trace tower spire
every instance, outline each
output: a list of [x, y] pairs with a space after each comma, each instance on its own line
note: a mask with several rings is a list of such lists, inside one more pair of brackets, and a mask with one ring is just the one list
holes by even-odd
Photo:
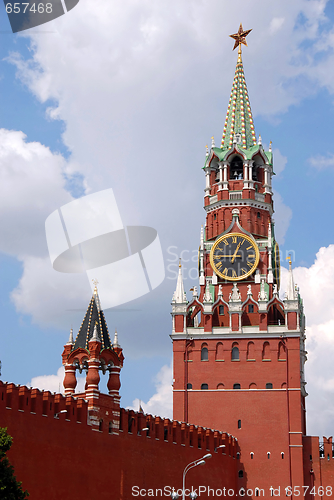
[[247, 46], [246, 37], [252, 30], [244, 31], [241, 23], [238, 32], [229, 36], [235, 40], [235, 44], [233, 50], [238, 46], [238, 57], [233, 84], [224, 126], [221, 147], [223, 149], [232, 147], [235, 138], [237, 143], [244, 149], [248, 149], [256, 144], [256, 139], [251, 109], [248, 94], [245, 78], [241, 54], [241, 45], [243, 44]]
[[290, 255], [285, 259], [289, 261], [289, 269], [287, 289], [286, 291], [285, 298], [288, 300], [295, 300], [296, 298], [295, 286], [294, 281], [293, 275], [292, 266], [291, 256]]
[[185, 295], [184, 288], [182, 274], [181, 260], [180, 258], [179, 265], [179, 272], [177, 282], [176, 289], [173, 296], [173, 302], [178, 303], [183, 303], [187, 302], [186, 293]]

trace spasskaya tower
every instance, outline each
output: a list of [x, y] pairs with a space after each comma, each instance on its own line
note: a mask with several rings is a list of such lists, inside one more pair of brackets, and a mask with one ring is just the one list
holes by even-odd
[[173, 390], [174, 419], [196, 425], [226, 431], [237, 437], [240, 446], [239, 459], [239, 486], [252, 489], [305, 484], [303, 469], [303, 437], [306, 433], [304, 364], [306, 359], [303, 308], [298, 289], [294, 284], [291, 261], [289, 265], [287, 289], [283, 300], [279, 297], [280, 279], [280, 265], [279, 248], [275, 239], [272, 196], [273, 156], [271, 144], [266, 152], [260, 137], [256, 138], [242, 61], [241, 44], [247, 45], [246, 37], [251, 30], [244, 31], [241, 24], [238, 33], [231, 35], [238, 50], [238, 58], [220, 147], [216, 147], [213, 139], [211, 149], [207, 149], [204, 167], [205, 179], [204, 207], [206, 212], [206, 222], [201, 231], [199, 254], [199, 287], [194, 287], [191, 300], [187, 299], [183, 284], [181, 263], [175, 292], [172, 299], [174, 371]]

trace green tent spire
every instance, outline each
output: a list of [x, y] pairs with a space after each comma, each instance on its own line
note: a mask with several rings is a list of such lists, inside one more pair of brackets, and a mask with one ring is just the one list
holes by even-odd
[[238, 53], [238, 57], [235, 74], [224, 127], [221, 146], [222, 150], [232, 148], [234, 137], [240, 148], [248, 149], [256, 144], [256, 139], [251, 109], [248, 94], [241, 55], [241, 43], [247, 45], [245, 38], [251, 30], [243, 31], [242, 25], [240, 24], [239, 32], [230, 36], [235, 39], [235, 44], [234, 48], [239, 47]]

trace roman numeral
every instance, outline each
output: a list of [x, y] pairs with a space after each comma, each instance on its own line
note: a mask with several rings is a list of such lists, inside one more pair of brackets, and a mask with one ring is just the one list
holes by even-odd
[[248, 258], [254, 258], [255, 260], [255, 254], [250, 254], [249, 253]]
[[237, 243], [237, 236], [233, 236], [232, 239], [232, 243]]
[[223, 242], [225, 245], [229, 245], [228, 241], [224, 239]]
[[222, 275], [225, 276], [227, 276], [228, 272], [228, 269], [226, 268], [222, 271]]
[[244, 268], [242, 268], [241, 271], [242, 274], [246, 274], [247, 272], [248, 271]]
[[235, 278], [237, 277], [237, 274], [235, 270], [232, 270], [232, 277]]
[[252, 263], [248, 261], [247, 260], [247, 265], [251, 268], [253, 265], [253, 263]]
[[216, 268], [219, 269], [221, 268], [222, 264], [221, 262], [216, 263], [218, 264], [215, 263]]

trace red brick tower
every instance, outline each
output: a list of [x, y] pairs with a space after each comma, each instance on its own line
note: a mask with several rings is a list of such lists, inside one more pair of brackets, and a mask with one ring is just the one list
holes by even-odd
[[[96, 285], [93, 295], [75, 341], [71, 330], [69, 341], [65, 344], [62, 356], [65, 372], [64, 383], [65, 395], [71, 395], [75, 397], [84, 397], [88, 402], [88, 411], [90, 424], [95, 425], [101, 430], [106, 421], [110, 432], [115, 432], [119, 429], [120, 413], [120, 398], [119, 394], [120, 384], [120, 371], [123, 365], [124, 356], [118, 341], [117, 331], [112, 345], [110, 339], [107, 324], [100, 303]], [[81, 373], [86, 371], [85, 393], [75, 393], [75, 388], [77, 384], [76, 375], [77, 370]], [[109, 376], [107, 384], [108, 394], [101, 394], [99, 389], [100, 371], [104, 374], [109, 371]]]
[[294, 284], [290, 261], [288, 287], [284, 300], [279, 299], [280, 273], [279, 251], [274, 234], [272, 190], [273, 160], [272, 150], [264, 151], [260, 137], [256, 140], [241, 56], [241, 46], [247, 34], [241, 27], [234, 37], [239, 48], [237, 65], [220, 148], [213, 146], [207, 153], [204, 169], [206, 180], [204, 202], [206, 214], [205, 229], [201, 231], [199, 258], [199, 293], [194, 287], [192, 301], [187, 300], [183, 285], [181, 265], [172, 304], [173, 327], [174, 377], [173, 389], [174, 419], [233, 433], [238, 439], [241, 452], [239, 459], [239, 486], [252, 489], [255, 498], [257, 488], [265, 489], [265, 496], [270, 496], [270, 487], [281, 488], [281, 495], [285, 497], [284, 487], [305, 484], [303, 474], [303, 437], [306, 433], [305, 422], [305, 398], [304, 363], [306, 359], [303, 306], [298, 290]]

